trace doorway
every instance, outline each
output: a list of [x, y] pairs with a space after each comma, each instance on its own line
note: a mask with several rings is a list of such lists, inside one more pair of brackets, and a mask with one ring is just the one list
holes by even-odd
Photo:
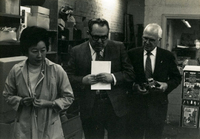
[[[163, 14], [162, 16], [162, 20], [163, 38], [161, 44], [162, 44], [161, 47], [170, 51], [172, 51], [172, 49], [177, 47], [178, 46], [184, 46], [190, 48], [194, 47], [195, 46], [195, 42], [196, 38], [198, 41], [200, 38], [200, 15], [193, 15], [195, 14], [189, 15], [191, 14], [185, 15], [167, 14]], [[184, 21], [188, 22], [191, 26], [192, 27], [187, 27], [185, 22]]]

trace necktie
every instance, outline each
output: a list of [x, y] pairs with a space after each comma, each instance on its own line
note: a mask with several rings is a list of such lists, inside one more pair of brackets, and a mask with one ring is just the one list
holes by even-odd
[[102, 61], [103, 59], [103, 58], [100, 53], [100, 51], [96, 51], [96, 59], [94, 60], [98, 61]]
[[151, 52], [147, 52], [146, 64], [145, 71], [146, 77], [147, 79], [152, 77], [152, 69], [150, 56], [152, 53]]

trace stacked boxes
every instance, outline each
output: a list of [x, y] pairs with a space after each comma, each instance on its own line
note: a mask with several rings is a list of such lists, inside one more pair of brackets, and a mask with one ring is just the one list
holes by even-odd
[[0, 12], [3, 13], [17, 15], [19, 15], [20, 8], [19, 4], [20, 6], [20, 0], [0, 0]]
[[5, 81], [10, 70], [14, 65], [15, 64], [21, 61], [26, 59], [26, 57], [24, 56], [17, 56], [17, 57], [1, 58], [0, 59], [0, 81], [1, 79], [0, 86], [0, 93], [1, 91], [0, 100], [0, 123], [7, 123], [13, 121], [14, 121], [15, 115], [16, 112], [6, 103], [4, 99], [2, 94], [4, 87]]
[[199, 128], [199, 116], [200, 98], [200, 66], [188, 66], [187, 64], [183, 70], [183, 79], [182, 96], [182, 100], [181, 125], [182, 127], [195, 128]]
[[16, 111], [9, 106], [6, 102], [2, 94], [4, 87], [5, 81], [10, 70], [15, 64], [20, 62], [21, 61], [26, 59], [28, 57], [22, 56], [15, 56], [17, 57], [0, 58], [0, 93], [1, 91], [0, 98], [0, 139], [9, 139], [13, 138], [13, 131], [14, 125], [13, 123], [16, 116]]
[[49, 28], [50, 20], [49, 16], [50, 10], [46, 8], [39, 6], [30, 6], [31, 10], [31, 12], [32, 13], [28, 14], [27, 21], [27, 26], [37, 26], [42, 27], [48, 30]]

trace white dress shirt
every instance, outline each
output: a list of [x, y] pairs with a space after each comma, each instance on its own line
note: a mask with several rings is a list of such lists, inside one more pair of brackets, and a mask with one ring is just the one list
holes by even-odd
[[[151, 60], [152, 73], [154, 73], [155, 65], [156, 57], [157, 51], [157, 47], [155, 47], [151, 52], [150, 58]], [[146, 63], [147, 56], [147, 52], [148, 51], [144, 50], [144, 55], [143, 53], [144, 57], [144, 63], [143, 61], [144, 65], [144, 69], [145, 71]]]
[[[92, 61], [95, 61], [96, 57], [96, 53], [92, 47], [90, 43], [89, 44], [91, 53]], [[117, 80], [116, 79], [114, 75], [115, 74], [111, 74], [113, 78], [114, 82], [114, 85], [116, 85]], [[103, 48], [100, 52], [100, 55], [103, 57], [104, 50]]]

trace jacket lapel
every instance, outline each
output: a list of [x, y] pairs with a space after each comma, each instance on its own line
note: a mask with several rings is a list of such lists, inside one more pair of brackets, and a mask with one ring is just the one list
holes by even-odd
[[144, 62], [144, 50], [145, 49], [141, 48], [138, 55], [139, 64], [139, 68], [142, 69], [142, 70], [144, 73], [145, 76]]
[[87, 67], [91, 67], [91, 63], [92, 59], [91, 52], [89, 44], [89, 40], [84, 47], [85, 47], [82, 51], [84, 55], [82, 57], [83, 62], [85, 65], [83, 66]]
[[27, 71], [28, 73], [27, 68], [28, 64], [27, 66], [27, 60], [25, 61], [22, 63], [21, 62], [20, 68], [21, 66], [21, 70], [24, 80], [24, 81], [26, 85], [26, 87], [31, 98], [32, 97], [33, 97], [31, 93], [30, 89], [28, 85], [28, 76]]
[[111, 42], [109, 40], [105, 48], [104, 49], [104, 60], [109, 61], [111, 61], [111, 56], [116, 55], [112, 52], [115, 52], [112, 50], [115, 50], [111, 48], [112, 46]]
[[155, 67], [153, 75], [154, 76], [158, 73], [159, 73], [160, 70], [159, 69], [160, 65], [159, 67], [159, 64], [162, 63], [162, 56], [160, 52], [160, 48], [158, 46], [157, 48], [156, 59], [155, 63]]

